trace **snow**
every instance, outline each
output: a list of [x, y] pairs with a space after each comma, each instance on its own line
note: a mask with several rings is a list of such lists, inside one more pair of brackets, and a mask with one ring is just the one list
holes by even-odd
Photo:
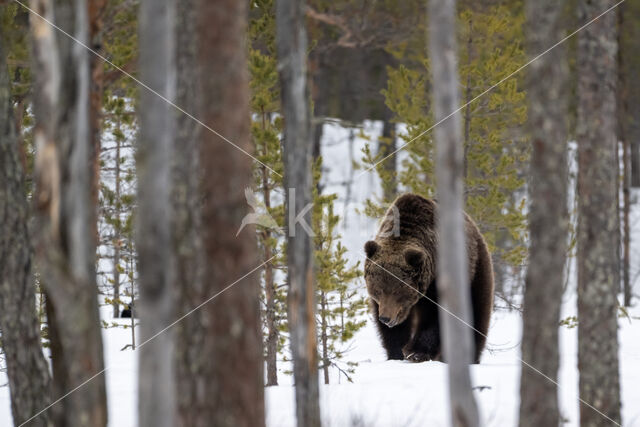
[[[401, 361], [387, 361], [373, 325], [371, 321], [355, 335], [346, 358], [359, 363], [350, 383], [335, 369], [331, 371], [331, 384], [320, 387], [323, 422], [324, 426], [447, 426], [448, 422], [447, 366], [438, 362], [413, 363]], [[472, 378], [484, 426], [517, 426], [519, 400], [521, 317], [518, 312], [496, 311], [493, 316], [486, 349], [480, 365], [471, 366]], [[323, 148], [325, 171], [324, 184], [327, 192], [336, 192], [339, 196], [335, 212], [346, 213], [346, 222], [341, 231], [352, 262], [362, 260], [363, 244], [376, 232], [376, 221], [357, 213], [364, 201], [378, 192], [379, 184], [375, 174], [350, 169], [349, 151], [358, 160], [367, 139], [355, 135], [352, 149], [348, 149], [350, 131], [335, 124], [325, 125]], [[109, 407], [109, 425], [113, 427], [136, 427], [137, 389], [137, 359], [135, 351], [122, 348], [131, 342], [131, 329], [111, 328], [103, 330]], [[636, 306], [630, 310], [631, 319], [619, 318], [620, 360], [624, 426], [640, 426], [640, 308], [636, 299]], [[578, 426], [578, 413], [577, 328], [560, 327], [561, 367], [559, 373], [559, 398], [561, 410], [568, 426]], [[295, 426], [294, 390], [291, 376], [284, 373], [290, 366], [280, 361], [278, 377], [281, 385], [265, 388], [268, 427]], [[575, 314], [575, 268], [569, 272], [569, 291], [563, 300], [562, 317]], [[0, 387], [0, 426], [11, 425], [8, 387]], [[361, 131], [374, 142], [381, 129], [381, 123], [365, 122]], [[634, 233], [632, 241], [632, 277], [636, 276], [639, 245]], [[350, 175], [357, 178], [351, 191], [351, 200], [346, 204], [347, 193], [344, 183]], [[640, 207], [634, 204], [631, 219], [632, 229], [636, 230], [640, 214]], [[110, 307], [103, 307], [102, 317], [111, 322]], [[0, 372], [0, 384], [6, 384], [6, 377]], [[117, 324], [128, 325], [128, 320], [116, 320]]]

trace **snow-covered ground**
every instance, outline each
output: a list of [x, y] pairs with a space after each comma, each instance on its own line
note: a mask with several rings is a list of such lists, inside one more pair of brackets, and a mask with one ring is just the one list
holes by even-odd
[[[387, 360], [381, 347], [373, 324], [369, 321], [350, 343], [346, 359], [359, 363], [350, 383], [337, 370], [331, 371], [331, 385], [321, 385], [321, 409], [325, 426], [448, 426], [446, 365], [438, 362], [413, 363]], [[519, 398], [521, 315], [516, 312], [497, 311], [493, 315], [488, 344], [480, 365], [471, 366], [471, 371], [484, 425], [506, 427], [517, 425]], [[339, 196], [335, 212], [347, 215], [341, 231], [352, 262], [362, 261], [363, 243], [375, 234], [376, 222], [357, 213], [365, 200], [378, 192], [379, 184], [374, 173], [362, 174], [361, 170], [351, 171], [350, 151], [358, 161], [366, 140], [355, 136], [349, 148], [349, 131], [337, 125], [326, 125], [323, 140], [323, 154], [326, 171], [324, 181], [326, 192], [337, 192]], [[131, 330], [112, 327], [103, 331], [105, 350], [110, 427], [136, 427], [136, 393], [137, 363], [136, 352], [122, 348], [131, 342]], [[632, 319], [621, 318], [619, 333], [624, 426], [640, 426], [640, 308], [637, 304], [630, 312]], [[559, 398], [566, 425], [578, 426], [577, 330], [560, 327], [561, 368], [559, 374]], [[289, 367], [281, 363], [279, 375], [280, 386], [266, 388], [267, 423], [269, 427], [295, 426], [293, 379], [282, 371]], [[0, 387], [0, 426], [11, 425], [8, 387]], [[570, 292], [563, 302], [563, 317], [576, 313], [575, 300]], [[374, 140], [381, 128], [380, 123], [365, 123], [363, 132]], [[632, 278], [637, 274], [638, 239], [633, 239]], [[347, 189], [344, 184], [352, 176], [356, 178], [346, 205]], [[634, 209], [631, 222], [634, 227], [640, 217], [640, 209]], [[102, 310], [105, 319], [111, 320], [108, 307]], [[6, 384], [6, 378], [0, 373], [0, 385]], [[123, 320], [115, 320], [119, 323], [129, 324]]]

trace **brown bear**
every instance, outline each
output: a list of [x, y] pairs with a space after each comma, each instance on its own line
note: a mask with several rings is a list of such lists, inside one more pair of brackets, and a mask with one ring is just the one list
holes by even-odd
[[[442, 360], [438, 312], [437, 302], [436, 271], [437, 240], [436, 223], [436, 202], [414, 194], [404, 194], [396, 199], [385, 215], [375, 240], [369, 241], [365, 244], [366, 259], [364, 269], [364, 275], [371, 302], [372, 312], [389, 359], [405, 359], [416, 362], [431, 360]], [[492, 262], [486, 243], [473, 220], [465, 214], [465, 228], [469, 266], [470, 289], [475, 343], [474, 362], [479, 363], [480, 355], [485, 345], [493, 303], [494, 289]]]

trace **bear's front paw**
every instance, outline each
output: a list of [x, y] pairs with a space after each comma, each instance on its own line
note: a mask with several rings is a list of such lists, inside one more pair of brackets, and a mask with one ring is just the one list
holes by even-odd
[[432, 356], [426, 353], [418, 352], [410, 352], [412, 353], [405, 354], [405, 360], [416, 363], [418, 363], [432, 360]]

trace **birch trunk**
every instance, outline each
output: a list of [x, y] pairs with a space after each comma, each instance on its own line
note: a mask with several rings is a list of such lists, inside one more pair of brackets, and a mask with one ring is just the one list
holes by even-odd
[[[138, 248], [140, 304], [137, 308], [140, 318], [139, 375], [139, 423], [140, 427], [175, 426], [175, 406], [173, 362], [173, 329], [160, 332], [174, 320], [173, 303], [171, 288], [173, 268], [171, 233], [170, 183], [172, 151], [174, 138], [173, 110], [167, 102], [152, 92], [142, 89], [140, 96], [140, 134], [137, 156], [138, 190], [138, 211], [136, 244]], [[172, 99], [175, 86], [174, 51], [174, 0], [142, 0], [139, 13], [139, 41], [140, 45], [139, 66], [141, 80], [168, 99]]]
[[[583, 403], [580, 407], [581, 426], [595, 426], [607, 424], [612, 420], [620, 423], [620, 392], [617, 329], [617, 294], [619, 285], [616, 281], [618, 266], [615, 256], [616, 234], [616, 195], [618, 167], [615, 163], [617, 146], [616, 133], [616, 11], [612, 10], [582, 30], [578, 36], [578, 116], [577, 131], [579, 172], [578, 177], [579, 214], [578, 231], [578, 345], [579, 389], [581, 399], [596, 407], [596, 411]], [[613, 5], [611, 0], [590, 1], [582, 0], [578, 4], [579, 20], [585, 22]]]
[[[35, 293], [36, 289], [32, 267], [33, 250], [28, 224], [30, 213], [26, 196], [24, 171], [20, 162], [19, 147], [13, 116], [13, 107], [5, 41], [0, 39], [0, 327], [10, 392], [12, 418], [16, 426], [26, 421], [50, 403], [51, 381], [48, 366], [42, 351], [40, 332], [40, 323], [36, 313]], [[29, 423], [33, 426], [44, 427], [48, 425], [50, 418], [46, 411]]]
[[[439, 315], [442, 326], [444, 356], [448, 363], [449, 389], [451, 422], [453, 426], [480, 426], [477, 404], [472, 392], [469, 370], [473, 351], [472, 331], [468, 325], [472, 324], [467, 257], [464, 231], [463, 196], [464, 151], [461, 127], [461, 118], [459, 112], [435, 128], [436, 150], [436, 174], [439, 211], [438, 216], [438, 274], [437, 285], [442, 306], [458, 318], [440, 309]], [[456, 13], [455, 0], [430, 0], [428, 4], [429, 30], [429, 56], [432, 64], [435, 120], [439, 121], [458, 108], [459, 98], [456, 56], [457, 52], [455, 31]]]
[[[567, 97], [568, 69], [565, 45], [560, 45], [532, 63], [527, 70], [526, 83], [529, 100], [528, 119], [529, 130], [532, 140], [532, 150], [530, 170], [530, 191], [529, 224], [531, 241], [524, 299], [522, 354], [523, 360], [520, 387], [521, 402], [520, 409], [520, 426], [550, 426], [560, 424], [557, 388], [551, 380], [557, 381], [559, 362], [558, 337], [558, 326], [563, 289], [568, 232], [567, 189], [567, 143], [568, 133], [566, 120], [568, 111]], [[529, 57], [534, 57], [564, 36], [564, 4], [555, 0], [528, 0], [526, 4], [526, 22], [527, 52]], [[526, 365], [530, 365], [544, 374], [546, 378]]]
[[[90, 81], [88, 53], [86, 49], [36, 16], [31, 14], [35, 65], [34, 111], [36, 119], [34, 139], [37, 148], [35, 167], [36, 192], [34, 196], [38, 227], [36, 253], [47, 297], [50, 330], [52, 334], [53, 392], [54, 400], [91, 379], [81, 390], [70, 394], [52, 408], [54, 425], [87, 426], [105, 426], [107, 422], [106, 397], [104, 376], [100, 375], [104, 367], [100, 322], [98, 310], [95, 261], [95, 208], [91, 195], [91, 142], [89, 126], [89, 91]], [[82, 0], [61, 0], [54, 2], [47, 0], [34, 0], [31, 5], [35, 10], [81, 42], [86, 44], [88, 39], [88, 15], [86, 2]]]
[[307, 36], [305, 26], [305, 1], [281, 0], [276, 3], [276, 39], [281, 87], [282, 108], [285, 123], [283, 147], [286, 206], [289, 220], [286, 228], [288, 237], [287, 254], [288, 273], [287, 280], [289, 288], [288, 301], [288, 314], [294, 371], [297, 426], [314, 427], [321, 425], [319, 401], [318, 369], [315, 316], [315, 301], [313, 280], [312, 237], [309, 233], [311, 193], [311, 151], [312, 145], [306, 63], [307, 47]]

